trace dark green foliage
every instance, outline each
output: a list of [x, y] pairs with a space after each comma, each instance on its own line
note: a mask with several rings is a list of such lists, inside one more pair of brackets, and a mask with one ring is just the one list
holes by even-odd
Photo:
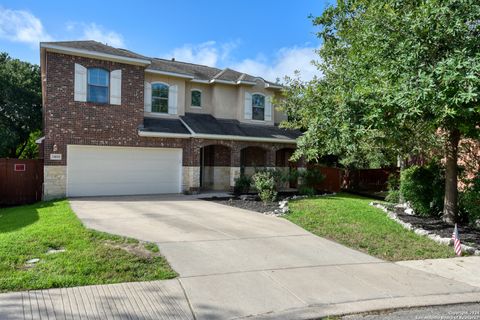
[[39, 66], [11, 58], [5, 53], [0, 53], [0, 157], [8, 157], [15, 158], [21, 156], [24, 150], [29, 143], [30, 134], [35, 131], [41, 129], [41, 103], [42, 105], [40, 70]]
[[258, 192], [259, 196], [263, 202], [267, 202], [274, 201], [277, 195], [276, 187], [276, 183], [274, 175], [271, 170], [265, 170], [263, 171], [259, 171], [255, 173], [252, 177], [253, 184]]
[[445, 195], [447, 206], [443, 218], [451, 222], [456, 213], [456, 170], [457, 156], [454, 152], [459, 138], [468, 137], [477, 138], [480, 134], [480, 110], [478, 98], [480, 94], [480, 2], [476, 0], [426, 0], [422, 1], [388, 0], [378, 1], [364, 0], [338, 1], [327, 7], [321, 15], [313, 18], [313, 24], [319, 28], [318, 36], [322, 42], [317, 65], [323, 76], [306, 83], [298, 79], [289, 79], [285, 92], [285, 98], [279, 103], [289, 116], [286, 126], [304, 130], [304, 134], [299, 138], [295, 158], [303, 156], [308, 160], [317, 159], [326, 154], [339, 155], [343, 165], [359, 167], [372, 164], [377, 165], [392, 162], [398, 156], [404, 157], [425, 153], [442, 148], [447, 158], [448, 187]]
[[322, 182], [325, 178], [325, 176], [323, 175], [318, 167], [310, 167], [312, 168], [308, 168], [305, 170], [300, 172], [299, 177], [300, 175], [301, 185], [302, 187], [306, 187], [315, 190], [315, 187]]
[[298, 189], [298, 193], [301, 195], [304, 195], [310, 197], [314, 196], [316, 194], [316, 190], [314, 188], [306, 186], [307, 185], [300, 185]]
[[399, 203], [400, 201], [400, 190], [399, 192], [400, 184], [400, 180], [398, 174], [390, 174], [387, 183], [388, 193], [385, 199], [387, 201], [393, 203]]
[[251, 187], [252, 180], [251, 179], [251, 178], [243, 174], [241, 174], [235, 181], [234, 189], [234, 193], [237, 194], [239, 194], [248, 193]]
[[402, 171], [401, 176], [400, 191], [405, 200], [410, 203], [416, 214], [424, 216], [439, 216], [443, 208], [444, 180], [444, 172], [437, 164], [433, 163], [427, 166], [413, 166]]
[[478, 173], [476, 177], [469, 182], [469, 186], [460, 194], [460, 212], [463, 219], [468, 221], [473, 224], [480, 218], [480, 173]]
[[392, 203], [399, 203], [400, 201], [400, 192], [397, 188], [397, 190], [388, 190], [388, 193], [386, 197], [385, 196], [385, 201]]

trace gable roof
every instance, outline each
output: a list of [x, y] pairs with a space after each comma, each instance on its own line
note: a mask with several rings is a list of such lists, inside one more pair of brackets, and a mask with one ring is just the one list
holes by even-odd
[[225, 82], [233, 84], [253, 84], [260, 79], [265, 82], [266, 87], [277, 88], [281, 88], [281, 86], [273, 82], [267, 81], [260, 77], [256, 77], [251, 75], [227, 68], [223, 69], [197, 64], [165, 59], [148, 57], [122, 48], [115, 48], [99, 42], [91, 40], [73, 41], [43, 42], [39, 43], [41, 48], [60, 50], [62, 48], [70, 49], [70, 51], [76, 50], [85, 53], [99, 53], [103, 55], [112, 56], [129, 59], [134, 63], [142, 62], [149, 67], [145, 71], [158, 72], [174, 75], [183, 76], [195, 80], [210, 82]]

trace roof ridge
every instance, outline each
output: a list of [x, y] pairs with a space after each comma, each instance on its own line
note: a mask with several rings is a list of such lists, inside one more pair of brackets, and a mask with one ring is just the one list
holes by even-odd
[[213, 75], [212, 79], [216, 79], [218, 78], [226, 72], [228, 68], [226, 68], [222, 70], [214, 76]]
[[162, 58], [154, 57], [150, 57], [150, 59], [155, 60], [159, 60], [171, 63], [171, 62], [185, 64], [196, 66], [206, 67], [207, 68], [219, 70], [223, 70], [222, 69], [215, 67], [213, 67], [201, 64], [198, 64], [190, 62], [175, 60], [172, 61], [171, 59]]

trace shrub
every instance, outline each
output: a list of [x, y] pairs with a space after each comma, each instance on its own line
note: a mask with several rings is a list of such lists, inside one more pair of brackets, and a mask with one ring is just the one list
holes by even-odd
[[243, 174], [241, 174], [235, 181], [234, 189], [234, 193], [237, 194], [248, 193], [251, 187], [251, 182], [252, 184], [251, 178]]
[[388, 178], [387, 184], [388, 192], [386, 197], [385, 198], [386, 201], [393, 203], [399, 203], [400, 201], [400, 190], [399, 192], [400, 184], [400, 180], [397, 174], [390, 174]]
[[480, 172], [475, 178], [469, 181], [469, 185], [459, 196], [459, 201], [460, 213], [463, 218], [473, 224], [480, 218]]
[[392, 203], [399, 203], [400, 201], [400, 191], [398, 190], [388, 190], [388, 193], [386, 197], [385, 196], [385, 201]]
[[301, 180], [301, 184], [300, 187], [307, 187], [312, 189], [315, 190], [315, 186], [321, 183], [324, 179], [325, 178], [318, 167], [314, 167], [312, 168], [308, 168], [304, 171], [300, 171], [299, 176]]
[[443, 170], [435, 162], [427, 166], [413, 166], [402, 171], [400, 183], [400, 191], [405, 200], [409, 201], [416, 214], [427, 216], [427, 215], [436, 216], [440, 215], [443, 208], [444, 190], [444, 177]]
[[259, 171], [255, 173], [252, 177], [253, 183], [261, 199], [264, 203], [275, 200], [277, 195], [276, 186], [276, 182], [273, 173], [269, 170], [265, 170], [263, 171]]
[[304, 185], [300, 185], [298, 189], [298, 193], [301, 195], [306, 195], [304, 196], [310, 197], [314, 196], [316, 194], [316, 190], [313, 188]]

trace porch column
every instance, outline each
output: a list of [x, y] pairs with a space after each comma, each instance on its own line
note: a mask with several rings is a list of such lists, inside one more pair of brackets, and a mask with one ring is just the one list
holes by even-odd
[[197, 193], [200, 188], [200, 151], [201, 147], [200, 144], [193, 140], [183, 148], [184, 157], [183, 162], [183, 171], [182, 188], [184, 192], [191, 193]]
[[265, 153], [265, 167], [268, 169], [274, 169], [276, 166], [276, 150], [274, 147], [270, 147], [272, 148], [267, 149]]
[[240, 168], [241, 164], [241, 147], [237, 145], [233, 144], [231, 148], [230, 167], [230, 186], [232, 189], [234, 188], [236, 179], [240, 177], [240, 172], [241, 172]]

